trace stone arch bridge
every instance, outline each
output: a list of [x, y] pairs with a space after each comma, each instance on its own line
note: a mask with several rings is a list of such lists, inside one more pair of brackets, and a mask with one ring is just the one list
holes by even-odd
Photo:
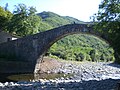
[[[30, 73], [37, 72], [37, 71], [39, 68], [39, 64], [41, 61], [43, 56], [51, 46], [53, 44], [60, 39], [66, 36], [71, 34], [86, 33], [95, 35], [101, 37], [106, 40], [108, 41], [106, 37], [105, 39], [105, 36], [99, 33], [94, 31], [92, 27], [93, 27], [93, 25], [83, 24], [69, 24], [67, 25], [66, 25], [43, 32], [40, 32], [40, 33], [28, 36], [12, 41], [5, 43], [0, 44], [0, 57], [2, 57], [4, 56], [8, 58], [17, 58], [17, 60], [13, 61], [7, 61], [5, 62], [9, 62], [10, 66], [4, 66], [3, 64], [2, 70], [0, 70], [1, 71], [5, 71], [5, 70], [11, 73], [11, 72], [26, 73], [24, 72]], [[3, 68], [4, 67], [6, 68]]]

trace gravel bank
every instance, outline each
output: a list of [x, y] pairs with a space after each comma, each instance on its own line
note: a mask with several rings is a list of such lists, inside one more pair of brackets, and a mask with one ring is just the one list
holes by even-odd
[[49, 72], [62, 73], [69, 74], [73, 73], [75, 75], [73, 76], [65, 79], [62, 77], [58, 79], [52, 80], [42, 80], [42, 79], [35, 81], [27, 82], [23, 81], [17, 82], [16, 83], [12, 82], [0, 83], [0, 90], [115, 90], [117, 83], [120, 82], [120, 65], [116, 64], [108, 63], [96, 63], [88, 62], [78, 63], [74, 63], [62, 62], [65, 63], [61, 65], [61, 67], [56, 69], [56, 67], [53, 71], [49, 71]]

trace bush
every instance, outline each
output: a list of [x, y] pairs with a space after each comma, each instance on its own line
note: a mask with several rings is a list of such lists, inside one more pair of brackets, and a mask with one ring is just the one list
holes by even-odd
[[92, 60], [90, 56], [91, 55], [86, 54], [86, 60], [88, 61], [92, 61]]
[[84, 54], [80, 52], [80, 53], [76, 55], [76, 60], [79, 61], [84, 61], [86, 59], [85, 54]]

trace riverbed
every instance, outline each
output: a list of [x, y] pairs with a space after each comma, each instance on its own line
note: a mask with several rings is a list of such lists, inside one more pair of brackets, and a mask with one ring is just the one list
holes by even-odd
[[49, 79], [43, 79], [37, 78], [39, 79], [29, 81], [25, 81], [11, 82], [0, 83], [0, 90], [118, 90], [115, 88], [118, 88], [120, 80], [120, 65], [114, 63], [108, 62], [110, 63], [102, 62], [85, 62], [79, 63], [67, 62], [63, 62], [61, 66], [62, 67], [52, 69], [52, 71], [49, 70], [49, 73], [56, 73], [66, 75], [73, 74], [72, 76], [68, 77], [67, 78], [62, 76], [60, 77]]

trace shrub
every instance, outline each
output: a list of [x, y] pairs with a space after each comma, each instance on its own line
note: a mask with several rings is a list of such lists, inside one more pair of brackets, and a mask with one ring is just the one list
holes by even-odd
[[80, 53], [76, 55], [76, 60], [79, 61], [84, 61], [86, 59], [85, 54], [80, 52]]

